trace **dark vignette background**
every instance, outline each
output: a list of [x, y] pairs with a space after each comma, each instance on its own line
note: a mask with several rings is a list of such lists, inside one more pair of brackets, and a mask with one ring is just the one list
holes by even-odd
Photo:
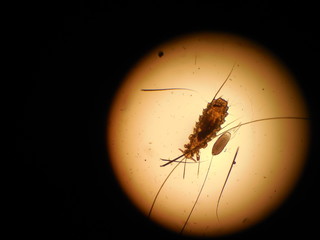
[[17, 44], [21, 49], [18, 59], [22, 66], [15, 70], [22, 76], [14, 82], [18, 105], [16, 117], [16, 152], [18, 166], [14, 178], [18, 180], [14, 190], [17, 194], [13, 202], [13, 233], [34, 239], [122, 239], [130, 237], [142, 239], [177, 239], [181, 238], [153, 225], [131, 205], [118, 186], [109, 164], [105, 144], [106, 119], [113, 95], [122, 79], [136, 61], [155, 46], [173, 37], [197, 31], [221, 31], [239, 34], [257, 41], [268, 48], [284, 61], [297, 77], [308, 101], [312, 122], [313, 141], [306, 170], [300, 183], [287, 203], [277, 212], [264, 222], [250, 230], [226, 239], [288, 238], [302, 235], [306, 238], [316, 236], [319, 213], [318, 178], [319, 163], [316, 152], [319, 146], [317, 139], [319, 117], [318, 108], [319, 101], [318, 72], [319, 37], [317, 7], [304, 3], [283, 5], [266, 1], [211, 1], [210, 5], [199, 2], [151, 1], [147, 3], [117, 1], [83, 1], [46, 1], [26, 3], [14, 19], [18, 24]]

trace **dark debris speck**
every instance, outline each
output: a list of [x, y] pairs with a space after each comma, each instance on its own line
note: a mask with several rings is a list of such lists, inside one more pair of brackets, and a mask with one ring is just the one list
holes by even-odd
[[161, 58], [164, 54], [164, 52], [163, 51], [159, 51], [158, 54], [159, 57]]

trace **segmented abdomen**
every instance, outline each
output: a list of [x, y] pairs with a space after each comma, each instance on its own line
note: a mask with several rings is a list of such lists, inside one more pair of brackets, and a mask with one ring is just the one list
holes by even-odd
[[197, 156], [198, 162], [200, 158], [199, 151], [201, 148], [205, 148], [210, 141], [216, 136], [217, 132], [221, 130], [221, 125], [225, 122], [225, 118], [228, 114], [227, 112], [228, 110], [227, 101], [221, 98], [218, 98], [209, 103], [208, 104], [206, 109], [204, 109], [202, 115], [199, 116], [199, 121], [197, 122], [192, 134], [189, 135], [189, 143], [184, 145], [185, 149], [183, 152], [188, 159], [193, 159], [194, 154], [198, 155]]

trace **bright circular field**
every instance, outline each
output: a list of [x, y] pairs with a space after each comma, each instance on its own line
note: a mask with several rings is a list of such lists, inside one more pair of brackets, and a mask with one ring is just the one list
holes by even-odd
[[[266, 49], [247, 39], [228, 34], [200, 33], [180, 37], [156, 47], [133, 67], [124, 80], [115, 97], [107, 123], [107, 145], [114, 171], [124, 191], [135, 206], [146, 216], [163, 227], [178, 233], [201, 236], [216, 236], [234, 233], [241, 230], [247, 229], [263, 220], [281, 205], [293, 189], [303, 169], [309, 144], [309, 121], [305, 119], [277, 119], [261, 121], [241, 126], [239, 125], [254, 120], [277, 117], [308, 117], [305, 101], [293, 77], [281, 61]], [[228, 114], [219, 134], [233, 127], [240, 126], [230, 130], [231, 138], [224, 150], [218, 155], [212, 157], [212, 147], [218, 136], [209, 142], [207, 147], [200, 150], [200, 166], [191, 159], [178, 165], [163, 186], [154, 203], [156, 195], [170, 172], [178, 163], [174, 162], [164, 167], [159, 166], [166, 163], [160, 159], [174, 159], [182, 154], [179, 148], [183, 149], [203, 110], [213, 98], [234, 66], [233, 70], [229, 78], [217, 95], [228, 101]], [[217, 202], [226, 179], [236, 151], [239, 146], [239, 151], [234, 165], [227, 181], [217, 210]], [[187, 88], [192, 90], [142, 91], [140, 89], [162, 89], [164, 88]], [[195, 201], [204, 182], [211, 159], [212, 164], [200, 197]], [[190, 211], [196, 205], [187, 223]]]

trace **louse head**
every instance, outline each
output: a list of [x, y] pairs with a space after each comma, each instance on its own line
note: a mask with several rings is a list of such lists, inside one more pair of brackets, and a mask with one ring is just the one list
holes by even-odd
[[217, 98], [219, 99], [214, 99], [211, 104], [212, 104], [212, 106], [216, 107], [220, 107], [224, 108], [227, 107], [228, 103], [227, 101], [221, 98]]
[[229, 108], [228, 106], [228, 102], [225, 100], [221, 98], [217, 98], [219, 99], [215, 99], [210, 103], [209, 103], [206, 111], [211, 114], [217, 115], [222, 114], [225, 118], [228, 115], [227, 112]]

